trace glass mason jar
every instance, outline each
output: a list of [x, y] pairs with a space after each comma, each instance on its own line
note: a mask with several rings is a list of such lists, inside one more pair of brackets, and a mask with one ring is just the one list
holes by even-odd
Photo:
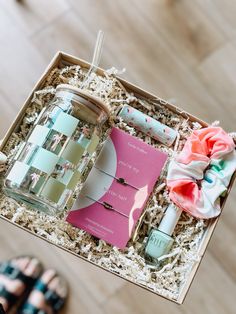
[[83, 175], [91, 158], [95, 153], [100, 140], [103, 133], [102, 126], [109, 116], [110, 108], [98, 98], [91, 95], [80, 89], [70, 85], [62, 84], [57, 87], [55, 96], [51, 103], [43, 109], [35, 123], [34, 127], [17, 153], [7, 173], [4, 185], [5, 194], [17, 200], [25, 202], [35, 208], [51, 214], [54, 214], [63, 210], [71, 197], [76, 187], [84, 182]]

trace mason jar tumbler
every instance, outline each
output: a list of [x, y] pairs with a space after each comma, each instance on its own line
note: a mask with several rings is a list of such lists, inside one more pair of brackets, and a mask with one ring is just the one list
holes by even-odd
[[103, 134], [103, 125], [108, 120], [110, 109], [100, 98], [95, 97], [76, 87], [66, 84], [62, 84], [57, 87], [55, 96], [51, 103], [42, 110], [32, 130], [24, 142], [21, 146], [8, 170], [4, 184], [4, 190], [7, 195], [19, 201], [23, 201], [35, 208], [51, 214], [63, 211], [76, 188], [76, 187], [83, 184], [85, 171], [88, 170], [87, 166], [91, 159], [96, 152], [98, 145]]

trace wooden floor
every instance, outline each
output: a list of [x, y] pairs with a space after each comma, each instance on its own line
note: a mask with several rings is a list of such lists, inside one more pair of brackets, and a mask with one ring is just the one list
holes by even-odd
[[[28, 94], [56, 51], [62, 50], [90, 61], [97, 30], [102, 28], [106, 34], [105, 46], [101, 66], [107, 68], [113, 66], [120, 68], [127, 67], [125, 78], [166, 99], [174, 99], [179, 106], [207, 121], [221, 120], [222, 125], [230, 132], [236, 129], [236, 1], [232, 0], [94, 0], [27, 0], [23, 1], [1, 0], [0, 5], [0, 137], [4, 134]], [[85, 313], [125, 313], [212, 314], [235, 314], [236, 278], [236, 235], [235, 231], [236, 217], [235, 203], [236, 199], [236, 189], [234, 188], [210, 244], [206, 255], [183, 306], [178, 306], [153, 295], [108, 274], [17, 229], [2, 221], [0, 223], [0, 260], [16, 255], [29, 253], [37, 256], [44, 262], [46, 267], [54, 267], [66, 277], [70, 285], [70, 298], [65, 312], [70, 314]]]

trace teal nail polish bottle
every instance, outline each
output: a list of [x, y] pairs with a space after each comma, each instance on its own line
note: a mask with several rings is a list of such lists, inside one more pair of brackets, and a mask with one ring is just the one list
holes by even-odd
[[177, 208], [172, 204], [170, 204], [167, 209], [164, 216], [161, 221], [159, 227], [156, 229], [152, 229], [149, 235], [145, 249], [145, 257], [148, 263], [153, 264], [158, 264], [157, 259], [163, 255], [167, 254], [170, 250], [174, 241], [172, 237], [173, 232], [181, 214], [182, 210]]

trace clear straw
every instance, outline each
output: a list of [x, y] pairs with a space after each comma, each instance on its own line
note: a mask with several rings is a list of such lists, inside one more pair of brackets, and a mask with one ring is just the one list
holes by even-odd
[[90, 67], [80, 87], [82, 89], [83, 89], [87, 82], [90, 76], [97, 68], [100, 62], [102, 50], [103, 45], [104, 41], [104, 33], [102, 30], [98, 30], [100, 31], [98, 32], [95, 46], [93, 56], [92, 62]]

